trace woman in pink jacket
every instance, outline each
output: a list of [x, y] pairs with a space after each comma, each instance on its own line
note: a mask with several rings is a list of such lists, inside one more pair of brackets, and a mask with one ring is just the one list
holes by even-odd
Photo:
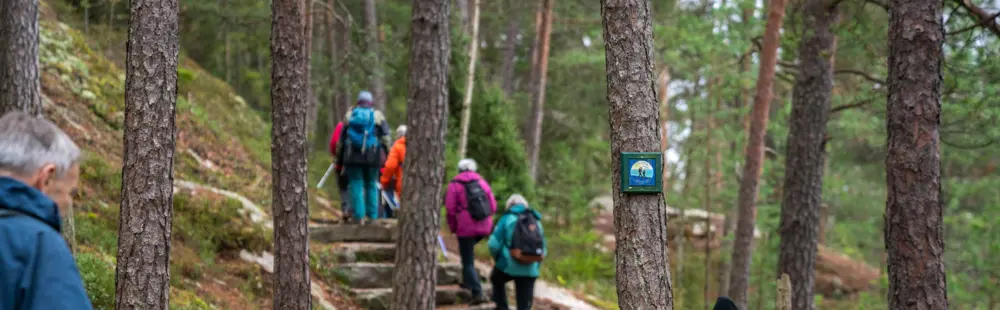
[[[445, 199], [447, 211], [447, 222], [451, 232], [457, 236], [463, 269], [463, 287], [470, 290], [472, 297], [472, 304], [481, 304], [489, 301], [483, 295], [478, 275], [474, 266], [474, 249], [475, 245], [490, 234], [492, 229], [492, 216], [496, 211], [497, 205], [495, 197], [487, 181], [476, 172], [477, 168], [476, 162], [471, 159], [463, 159], [458, 164], [459, 173], [449, 184]], [[473, 201], [488, 204], [489, 211], [484, 218], [476, 220], [470, 211], [470, 196]]]

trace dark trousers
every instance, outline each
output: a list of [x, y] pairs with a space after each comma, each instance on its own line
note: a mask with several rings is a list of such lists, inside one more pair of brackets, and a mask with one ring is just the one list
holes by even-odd
[[534, 286], [536, 278], [528, 277], [517, 277], [509, 275], [496, 268], [495, 267], [491, 273], [490, 279], [493, 291], [493, 300], [496, 305], [496, 309], [501, 309], [505, 310], [509, 309], [505, 287], [506, 283], [513, 280], [515, 285], [515, 293], [517, 306], [517, 310], [530, 310], [532, 306]]
[[474, 265], [475, 261], [474, 246], [483, 239], [483, 236], [478, 236], [476, 237], [458, 237], [459, 250], [461, 258], [463, 279], [463, 286], [470, 291], [473, 297], [477, 297], [482, 296], [482, 289], [479, 281], [479, 277]]

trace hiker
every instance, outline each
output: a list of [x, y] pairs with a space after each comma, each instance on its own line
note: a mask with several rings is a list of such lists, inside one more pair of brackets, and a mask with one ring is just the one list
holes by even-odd
[[739, 309], [735, 303], [735, 302], [728, 298], [729, 297], [722, 296], [717, 298], [717, 302], [715, 304], [713, 308], [713, 310], [737, 310]]
[[458, 173], [450, 183], [447, 190], [445, 200], [447, 212], [447, 222], [450, 230], [458, 239], [463, 275], [463, 287], [471, 291], [472, 298], [472, 304], [481, 304], [488, 301], [482, 292], [478, 274], [475, 268], [474, 246], [491, 233], [492, 216], [496, 211], [497, 205], [495, 197], [487, 181], [476, 172], [477, 168], [476, 162], [471, 159], [462, 159], [458, 164]]
[[393, 208], [391, 205], [398, 207], [397, 195], [402, 193], [402, 184], [403, 164], [406, 153], [406, 143], [405, 134], [407, 130], [406, 125], [401, 125], [396, 130], [397, 139], [390, 150], [386, 161], [381, 173], [380, 181], [387, 200], [382, 209], [387, 218], [393, 218]]
[[336, 158], [338, 158], [337, 154], [338, 144], [342, 135], [344, 127], [344, 122], [342, 121], [337, 123], [330, 140], [329, 147], [331, 154], [335, 159], [334, 167], [335, 179], [338, 189], [341, 202], [342, 219], [346, 222], [348, 220], [352, 218], [353, 210], [349, 205], [348, 183], [346, 175], [343, 171], [343, 166], [338, 164], [337, 163]]
[[488, 241], [489, 252], [495, 261], [495, 266], [491, 273], [490, 280], [493, 290], [493, 300], [498, 309], [508, 309], [505, 287], [506, 283], [513, 280], [515, 285], [516, 309], [521, 310], [531, 309], [533, 300], [533, 293], [535, 281], [539, 276], [540, 263], [547, 254], [546, 242], [539, 212], [530, 208], [525, 198], [519, 194], [514, 194], [506, 202], [506, 212], [499, 219]]
[[72, 197], [76, 190], [80, 173], [78, 163], [81, 151], [65, 133], [49, 121], [21, 112], [12, 112], [0, 117], [0, 309], [16, 310], [27, 309], [92, 309], [79, 272], [66, 241], [61, 234], [61, 223], [60, 212], [66, 212], [72, 203]]
[[[379, 193], [377, 187], [379, 169], [382, 165], [390, 140], [388, 123], [382, 112], [374, 108], [372, 94], [367, 91], [361, 91], [358, 96], [357, 105], [347, 113], [341, 141], [338, 145], [338, 163], [344, 166], [342, 173], [346, 174], [350, 199], [350, 205], [354, 208], [353, 217], [356, 222], [365, 224], [378, 218]], [[366, 215], [370, 221], [365, 221]]]

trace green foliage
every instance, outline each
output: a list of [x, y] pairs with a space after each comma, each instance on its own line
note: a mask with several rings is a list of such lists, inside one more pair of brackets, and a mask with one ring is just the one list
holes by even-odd
[[84, 283], [85, 288], [93, 306], [95, 309], [104, 310], [114, 309], [115, 299], [115, 265], [113, 257], [106, 256], [99, 253], [85, 252], [81, 252], [76, 257], [76, 262]]
[[238, 251], [242, 249], [256, 253], [269, 249], [271, 244], [270, 234], [263, 226], [254, 223], [247, 217], [241, 215], [242, 204], [238, 200], [226, 198], [206, 199], [197, 199], [189, 194], [180, 192], [174, 195], [174, 215], [172, 221], [176, 238], [195, 249], [202, 255], [204, 260], [210, 260], [220, 253], [227, 251]]

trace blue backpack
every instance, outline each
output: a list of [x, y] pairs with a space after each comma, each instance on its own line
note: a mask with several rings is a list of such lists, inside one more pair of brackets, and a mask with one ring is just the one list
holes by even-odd
[[374, 108], [370, 107], [356, 107], [351, 112], [345, 130], [346, 140], [346, 145], [343, 151], [344, 164], [349, 165], [357, 165], [374, 167], [381, 166], [380, 158], [381, 154], [379, 151], [380, 145], [378, 137], [376, 119], [376, 112]]

